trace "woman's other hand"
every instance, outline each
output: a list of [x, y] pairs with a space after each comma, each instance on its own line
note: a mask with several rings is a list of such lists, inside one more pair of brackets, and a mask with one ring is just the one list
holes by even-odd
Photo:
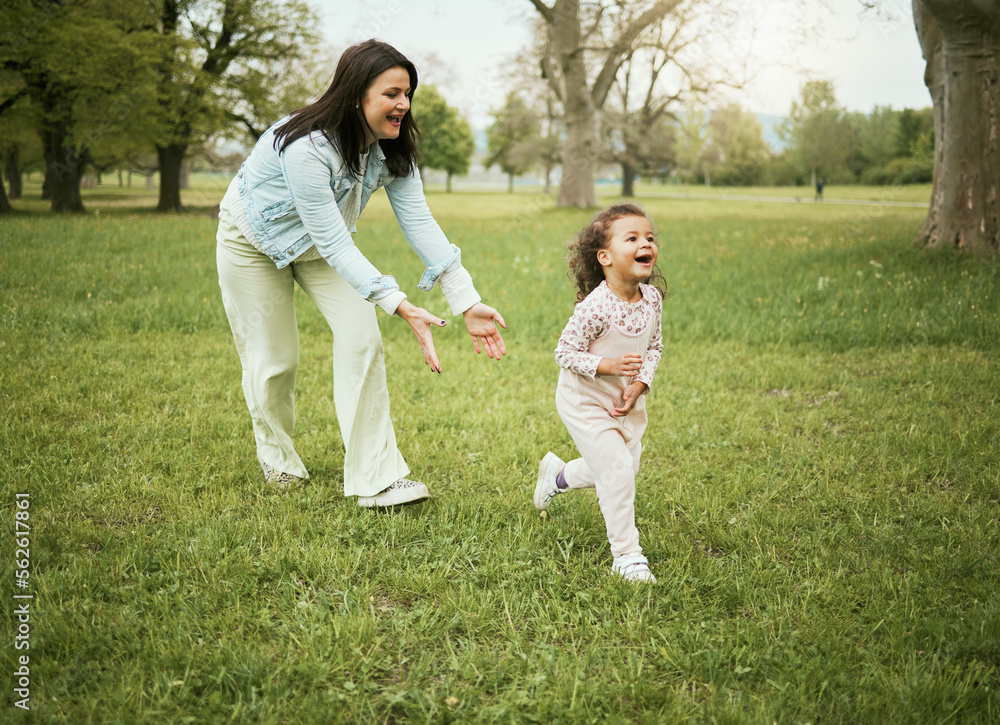
[[415, 335], [422, 351], [425, 363], [429, 365], [433, 372], [441, 373], [441, 366], [436, 354], [431, 331], [432, 326], [442, 327], [446, 326], [446, 321], [434, 316], [426, 310], [415, 306], [407, 300], [403, 300], [396, 310], [396, 314], [402, 318], [409, 324]]
[[474, 341], [475, 351], [478, 355], [484, 348], [489, 357], [498, 360], [501, 356], [506, 354], [506, 349], [497, 325], [506, 329], [506, 325], [500, 313], [495, 309], [480, 302], [475, 304], [463, 313], [467, 328]]

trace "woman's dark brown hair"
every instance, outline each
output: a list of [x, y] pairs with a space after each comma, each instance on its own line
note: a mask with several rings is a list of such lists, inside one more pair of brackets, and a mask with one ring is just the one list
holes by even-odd
[[[290, 119], [276, 131], [274, 147], [281, 152], [291, 143], [318, 130], [336, 147], [353, 175], [358, 175], [360, 167], [360, 156], [365, 147], [365, 131], [367, 127], [360, 105], [368, 89], [380, 74], [392, 68], [400, 67], [406, 70], [409, 76], [411, 102], [418, 85], [417, 71], [412, 63], [396, 49], [383, 42], [371, 39], [350, 46], [341, 56], [329, 88], [318, 100], [293, 112]], [[410, 111], [403, 116], [398, 138], [378, 141], [386, 157], [386, 164], [392, 176], [401, 177], [407, 176], [415, 170], [418, 151], [416, 143], [420, 131]]]
[[[590, 223], [569, 244], [569, 252], [567, 259], [570, 269], [570, 275], [577, 288], [577, 302], [583, 301], [605, 278], [603, 267], [598, 260], [597, 251], [608, 247], [610, 226], [617, 220], [634, 216], [649, 219], [643, 209], [635, 204], [624, 203], [614, 205], [597, 214]], [[655, 286], [664, 298], [668, 295], [665, 279], [654, 264], [650, 277], [644, 282]]]

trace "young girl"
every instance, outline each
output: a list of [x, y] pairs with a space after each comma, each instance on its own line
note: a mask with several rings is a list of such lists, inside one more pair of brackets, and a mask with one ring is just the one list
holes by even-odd
[[557, 410], [583, 457], [565, 463], [550, 451], [541, 461], [534, 497], [535, 507], [544, 511], [556, 495], [578, 488], [596, 488], [614, 560], [611, 571], [632, 582], [656, 582], [639, 544], [634, 512], [635, 476], [639, 468], [642, 436], [647, 423], [644, 394], [648, 392], [663, 350], [660, 326], [664, 280], [656, 266], [657, 254], [656, 236], [643, 209], [631, 204], [617, 204], [598, 214], [570, 245], [569, 264], [578, 289], [576, 309], [560, 337], [555, 354], [561, 369], [556, 392]]

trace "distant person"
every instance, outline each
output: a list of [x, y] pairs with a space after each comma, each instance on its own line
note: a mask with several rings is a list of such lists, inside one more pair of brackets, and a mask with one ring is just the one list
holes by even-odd
[[577, 305], [560, 338], [555, 354], [561, 368], [556, 391], [556, 407], [582, 457], [565, 463], [550, 451], [541, 462], [534, 495], [534, 505], [544, 512], [555, 496], [573, 489], [595, 488], [604, 520], [613, 558], [612, 571], [628, 581], [656, 583], [641, 546], [634, 516], [635, 476], [639, 469], [642, 436], [647, 424], [645, 399], [662, 354], [661, 312], [665, 283], [656, 265], [658, 250], [651, 222], [640, 207], [620, 203], [598, 214], [570, 245], [569, 264], [577, 286]]
[[813, 201], [823, 201], [823, 194], [824, 182], [821, 177], [816, 183], [816, 193]]
[[333, 332], [334, 403], [344, 445], [344, 495], [357, 497], [361, 507], [382, 507], [419, 502], [429, 496], [427, 485], [407, 479], [410, 470], [397, 447], [390, 412], [383, 348], [374, 307], [408, 322], [432, 371], [441, 372], [430, 331], [447, 323], [409, 302], [393, 277], [381, 273], [353, 243], [355, 224], [373, 192], [384, 187], [406, 241], [426, 267], [418, 286], [429, 291], [438, 282], [454, 314], [462, 314], [478, 354], [483, 349], [496, 360], [507, 352], [496, 325], [505, 326], [501, 315], [482, 301], [460, 259], [460, 250], [450, 243], [428, 210], [416, 162], [417, 125], [409, 111], [418, 81], [415, 66], [392, 46], [371, 39], [349, 47], [341, 56], [329, 89], [316, 101], [284, 117], [262, 135], [230, 185], [220, 206], [217, 257], [222, 296], [242, 365], [242, 385], [253, 423], [257, 455], [266, 484], [284, 490], [309, 477], [293, 444], [294, 392], [299, 346], [293, 293], [296, 282], [318, 307]]

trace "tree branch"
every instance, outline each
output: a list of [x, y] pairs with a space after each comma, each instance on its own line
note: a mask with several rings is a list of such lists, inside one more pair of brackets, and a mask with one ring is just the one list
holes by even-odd
[[581, 47], [585, 46], [589, 38], [600, 28], [605, 9], [603, 5], [598, 5], [597, 9], [596, 9], [593, 21], [589, 29], [583, 30], [581, 34]]
[[231, 51], [235, 29], [238, 20], [233, 0], [226, 0], [223, 10], [222, 21], [222, 28], [215, 42], [209, 51], [202, 65], [202, 70], [211, 75], [218, 76], [225, 72], [234, 55]]
[[264, 130], [259, 129], [254, 126], [252, 121], [244, 116], [228, 110], [225, 113], [230, 120], [244, 125], [255, 141], [259, 139], [261, 135], [263, 135]]
[[561, 103], [565, 103], [566, 97], [566, 92], [564, 79], [559, 67], [548, 54], [542, 56], [541, 65], [543, 78], [547, 80], [556, 97]]
[[27, 95], [28, 91], [28, 88], [23, 88], [12, 96], [2, 103], [0, 103], [0, 117], [21, 98]]
[[552, 25], [554, 22], [553, 8], [547, 6], [540, 0], [529, 0], [543, 18], [547, 24]]
[[654, 5], [636, 19], [623, 30], [608, 52], [608, 55], [592, 89], [591, 95], [594, 105], [599, 108], [603, 106], [604, 102], [626, 53], [645, 29], [663, 20], [668, 14], [684, 0], [659, 0]]

